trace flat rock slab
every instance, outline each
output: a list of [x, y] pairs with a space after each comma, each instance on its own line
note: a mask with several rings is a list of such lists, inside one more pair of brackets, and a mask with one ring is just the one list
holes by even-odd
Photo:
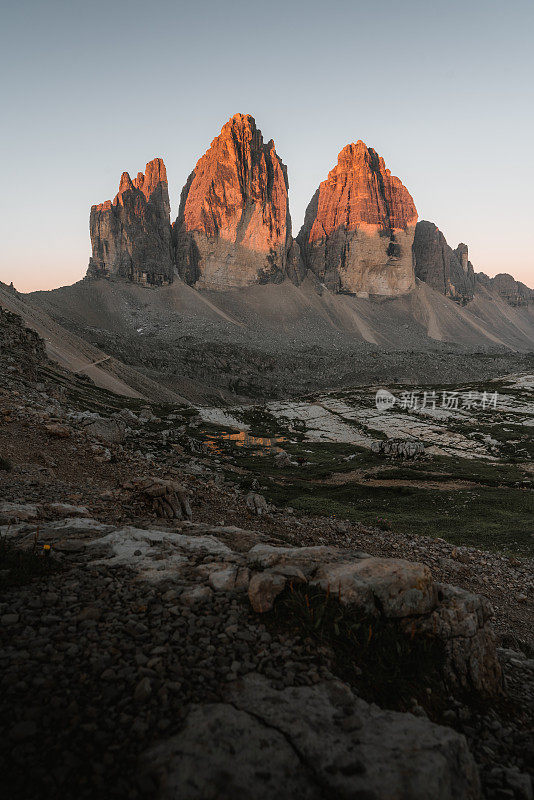
[[58, 502], [49, 504], [47, 508], [50, 512], [59, 517], [89, 517], [89, 512], [87, 508], [83, 506], [78, 506], [71, 504]]
[[228, 688], [228, 703], [194, 706], [187, 717], [182, 732], [146, 753], [147, 767], [159, 776], [161, 800], [232, 800], [239, 797], [253, 797], [259, 800], [306, 798], [313, 800], [325, 798], [380, 800], [477, 800], [481, 797], [477, 770], [464, 738], [452, 730], [411, 715], [381, 710], [354, 696], [347, 685], [334, 681], [311, 687], [293, 687], [280, 691], [273, 689], [264, 677], [252, 674]]
[[[344, 558], [348, 561], [347, 552], [335, 547], [327, 546], [292, 547], [279, 547], [269, 544], [257, 544], [249, 550], [248, 555], [249, 562], [263, 568], [290, 563], [306, 567], [308, 573], [321, 564], [338, 561]], [[349, 555], [352, 559], [370, 557], [364, 553], [353, 552]]]
[[128, 566], [134, 568], [142, 577], [161, 580], [168, 577], [175, 577], [178, 569], [189, 562], [188, 556], [192, 554], [212, 555], [222, 559], [233, 556], [232, 551], [222, 543], [210, 536], [191, 536], [170, 531], [147, 530], [126, 526], [88, 543], [92, 546], [97, 547], [99, 555], [105, 552], [105, 556], [97, 559], [94, 563], [105, 563], [111, 566]]
[[39, 516], [40, 510], [40, 506], [33, 504], [7, 502], [2, 502], [0, 505], [0, 523], [8, 524], [21, 522], [35, 519]]

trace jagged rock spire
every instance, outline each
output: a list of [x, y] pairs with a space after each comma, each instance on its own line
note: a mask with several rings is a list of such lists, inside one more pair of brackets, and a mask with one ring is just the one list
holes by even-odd
[[133, 182], [126, 171], [121, 176], [118, 192], [113, 202], [109, 201], [91, 207], [90, 228], [92, 253], [87, 274], [87, 278], [116, 277], [129, 279], [141, 283], [158, 284], [172, 282], [173, 270], [170, 219], [170, 208], [166, 170], [162, 159], [157, 158], [147, 163], [145, 173], [139, 172]]

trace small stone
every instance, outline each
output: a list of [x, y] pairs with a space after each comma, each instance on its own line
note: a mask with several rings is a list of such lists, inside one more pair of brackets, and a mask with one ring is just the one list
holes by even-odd
[[198, 586], [183, 592], [180, 597], [180, 600], [187, 605], [193, 605], [197, 603], [204, 602], [210, 599], [212, 595], [212, 590], [207, 586]]
[[15, 613], [8, 613], [3, 615], [0, 619], [1, 624], [6, 626], [11, 625], [18, 623], [19, 619], [19, 614]]
[[137, 685], [134, 694], [134, 698], [136, 702], [141, 703], [145, 703], [152, 694], [152, 687], [150, 679], [148, 677], [144, 677]]
[[17, 741], [21, 741], [33, 737], [37, 732], [37, 727], [34, 721], [26, 720], [18, 723], [10, 730], [10, 738]]
[[248, 594], [253, 610], [259, 613], [264, 613], [270, 611], [273, 607], [275, 598], [282, 592], [286, 584], [286, 580], [285, 576], [266, 571], [262, 573], [257, 573], [253, 575], [249, 585]]
[[236, 575], [237, 571], [235, 567], [231, 567], [226, 569], [212, 572], [209, 577], [209, 584], [214, 590], [221, 591], [231, 591], [235, 588]]

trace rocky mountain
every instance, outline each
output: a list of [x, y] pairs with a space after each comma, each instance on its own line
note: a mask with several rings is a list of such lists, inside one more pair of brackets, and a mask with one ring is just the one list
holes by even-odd
[[417, 223], [415, 233], [413, 248], [416, 277], [428, 284], [437, 291], [464, 305], [473, 300], [475, 293], [483, 287], [502, 299], [509, 305], [515, 307], [526, 307], [534, 302], [534, 291], [508, 274], [501, 273], [492, 278], [482, 272], [476, 274], [468, 256], [468, 246], [461, 242], [454, 251], [448, 244], [443, 234], [434, 223], [423, 220]]
[[417, 213], [413, 200], [401, 181], [390, 173], [383, 160], [373, 149], [360, 141], [345, 147], [339, 154], [337, 164], [321, 184], [308, 206], [303, 227], [297, 238], [306, 267], [316, 274], [329, 289], [351, 293], [361, 297], [372, 295], [393, 296], [403, 294], [413, 289], [415, 283], [412, 250]]
[[166, 170], [162, 159], [157, 158], [147, 163], [145, 173], [139, 172], [133, 182], [127, 171], [122, 174], [118, 192], [113, 201], [109, 201], [91, 207], [90, 226], [92, 253], [87, 273], [88, 278], [111, 277], [125, 278], [142, 284], [160, 284], [172, 282], [173, 276], [173, 266], [170, 221], [170, 206]]
[[523, 283], [514, 279], [510, 274], [504, 273], [497, 274], [494, 278], [491, 278], [484, 273], [478, 273], [476, 277], [481, 284], [492, 289], [510, 305], [516, 307], [527, 306], [534, 303], [534, 291]]
[[[265, 144], [261, 132], [250, 115], [236, 114], [224, 126], [191, 174], [182, 192], [178, 217], [172, 228], [177, 271], [186, 282], [199, 288], [223, 289], [261, 283], [282, 281], [287, 274], [288, 256], [292, 243], [288, 196], [287, 169], [277, 154], [273, 140]], [[300, 274], [298, 252], [293, 248], [289, 261], [291, 275], [297, 280]]]
[[416, 276], [430, 285], [432, 288], [458, 302], [465, 303], [472, 300], [475, 288], [475, 275], [473, 267], [468, 258], [468, 247], [461, 242], [454, 251], [448, 244], [443, 234], [434, 223], [422, 220], [416, 226], [413, 247]]
[[443, 295], [463, 305], [472, 301], [478, 285], [518, 308], [530, 305], [534, 292], [505, 273], [491, 279], [482, 272], [477, 276], [469, 260], [467, 245], [460, 243], [454, 251], [434, 222], [418, 221], [414, 201], [402, 182], [387, 169], [383, 158], [361, 141], [347, 145], [339, 154], [337, 164], [320, 185], [307, 208], [304, 223], [296, 239], [292, 238], [287, 169], [276, 152], [273, 139], [265, 143], [252, 115], [236, 114], [227, 122], [190, 175], [182, 191], [178, 217], [171, 227], [167, 174], [161, 158], [150, 161], [134, 180], [124, 171], [115, 199], [91, 207], [90, 224], [92, 251], [86, 278], [91, 279], [109, 278], [145, 285], [171, 284], [175, 278], [196, 289], [224, 291], [260, 284], [276, 284], [288, 279], [298, 287], [309, 274], [320, 293], [318, 281], [331, 291], [363, 298], [401, 296], [414, 291], [416, 277]]

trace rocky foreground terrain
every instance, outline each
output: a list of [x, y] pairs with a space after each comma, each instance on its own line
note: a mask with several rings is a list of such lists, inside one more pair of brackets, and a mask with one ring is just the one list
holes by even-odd
[[47, 362], [43, 342], [14, 315], [0, 313], [1, 418], [0, 423], [0, 568], [2, 783], [11, 798], [142, 798], [328, 797], [409, 798], [532, 798], [534, 687], [531, 559], [459, 545], [428, 535], [411, 535], [330, 516], [314, 516], [266, 501], [252, 472], [248, 488], [237, 480], [246, 467], [231, 465], [236, 480], [231, 480], [219, 450], [202, 446], [198, 411], [187, 405], [156, 406], [110, 393]]

